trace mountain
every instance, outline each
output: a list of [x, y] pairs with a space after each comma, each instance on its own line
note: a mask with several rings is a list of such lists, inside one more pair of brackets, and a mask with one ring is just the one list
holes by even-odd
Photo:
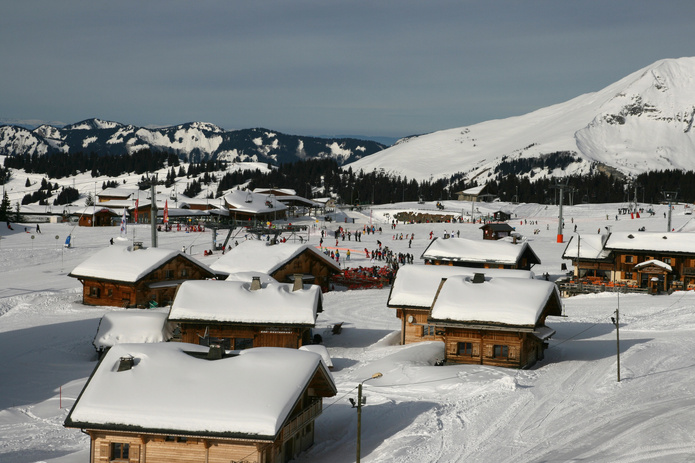
[[0, 155], [50, 155], [58, 153], [89, 152], [113, 155], [129, 154], [142, 149], [170, 152], [192, 161], [211, 159], [266, 162], [273, 164], [292, 162], [302, 159], [333, 158], [340, 164], [351, 162], [384, 149], [385, 145], [373, 141], [348, 138], [323, 138], [289, 135], [261, 128], [226, 131], [210, 123], [194, 122], [165, 128], [146, 128], [95, 119], [89, 119], [74, 124], [70, 124], [60, 128], [48, 125], [42, 125], [32, 130], [23, 127], [8, 125], [0, 127]]
[[569, 101], [544, 108], [521, 116], [489, 121], [469, 126], [445, 130], [400, 140], [393, 146], [378, 153], [349, 164], [353, 171], [384, 171], [419, 180], [445, 177], [461, 172], [469, 180], [483, 180], [510, 173], [528, 176], [584, 174], [598, 168], [622, 175], [669, 169], [695, 170], [695, 131], [692, 126], [695, 115], [695, 57], [661, 60], [636, 72], [597, 92], [579, 96]]

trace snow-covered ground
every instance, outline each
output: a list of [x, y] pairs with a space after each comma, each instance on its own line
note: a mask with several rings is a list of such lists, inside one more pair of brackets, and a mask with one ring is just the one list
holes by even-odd
[[[691, 461], [695, 452], [695, 383], [691, 380], [695, 371], [695, 292], [681, 292], [664, 296], [600, 294], [564, 299], [566, 318], [550, 317], [546, 324], [557, 331], [544, 360], [528, 371], [482, 366], [432, 366], [443, 354], [443, 344], [431, 342], [399, 347], [395, 311], [386, 307], [388, 289], [328, 292], [316, 327], [332, 357], [339, 395], [324, 402], [324, 412], [317, 421], [316, 444], [297, 460], [301, 462], [350, 462], [355, 460], [356, 415], [347, 398], [356, 398], [356, 384], [380, 371], [384, 377], [363, 383], [367, 401], [362, 414], [362, 460], [366, 462], [394, 462], [667, 461]], [[89, 438], [78, 430], [63, 428], [62, 423], [97, 361], [92, 341], [102, 314], [123, 309], [82, 306], [80, 283], [67, 275], [78, 263], [109, 244], [109, 238], [118, 236], [118, 227], [96, 229], [76, 228], [66, 224], [41, 224], [42, 234], [35, 234], [33, 224], [13, 224], [14, 232], [0, 226], [0, 461], [10, 463], [88, 461]], [[341, 241], [338, 247], [352, 249], [351, 265], [369, 265], [362, 249], [375, 249], [377, 239], [398, 252], [413, 252], [418, 266], [430, 233], [459, 232], [462, 237], [481, 239], [480, 224], [440, 224], [398, 225], [394, 233], [387, 219], [400, 210], [436, 209], [433, 203], [382, 205], [338, 216], [339, 222], [326, 224], [331, 231], [340, 224], [354, 230], [372, 221], [384, 234], [365, 235], [361, 243]], [[536, 275], [560, 276], [564, 244], [556, 243], [557, 207], [528, 204], [478, 204], [481, 214], [501, 208], [518, 215], [509, 223], [525, 236], [543, 263], [533, 268]], [[635, 219], [622, 215], [614, 219], [620, 204], [565, 206], [565, 243], [576, 225], [580, 234], [595, 234], [609, 226], [615, 231], [666, 231], [665, 206], [655, 206], [656, 216]], [[160, 233], [159, 246], [177, 250], [193, 244], [193, 255], [209, 266], [220, 256], [202, 256], [213, 240], [210, 233]], [[616, 333], [610, 318], [620, 304], [621, 383], [616, 378]], [[679, 205], [672, 216], [675, 230], [691, 230], [690, 218]], [[472, 204], [444, 201], [447, 211], [469, 213]], [[149, 243], [149, 228], [136, 226], [136, 239]], [[320, 223], [311, 222], [310, 242], [318, 244]], [[416, 234], [410, 250], [407, 240], [392, 240], [395, 233]], [[332, 335], [329, 326], [344, 321], [342, 334]], [[74, 247], [67, 249], [61, 245], [70, 232]], [[324, 245], [336, 244], [325, 238]]]

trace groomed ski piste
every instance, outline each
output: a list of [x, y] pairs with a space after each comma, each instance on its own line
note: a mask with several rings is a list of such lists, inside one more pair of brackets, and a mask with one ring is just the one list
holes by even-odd
[[[356, 460], [357, 414], [348, 399], [357, 397], [357, 384], [378, 372], [384, 376], [363, 383], [367, 400], [362, 412], [361, 459], [365, 462], [552, 462], [581, 461], [606, 462], [690, 462], [695, 451], [695, 381], [695, 292], [681, 292], [660, 296], [607, 293], [563, 298], [565, 317], [549, 317], [545, 324], [556, 331], [544, 358], [528, 371], [476, 365], [434, 366], [443, 356], [443, 343], [429, 342], [398, 346], [399, 320], [387, 304], [389, 288], [334, 292], [326, 293], [316, 328], [332, 358], [338, 394], [324, 401], [324, 410], [316, 423], [315, 445], [294, 461], [348, 463]], [[81, 283], [67, 275], [74, 267], [114, 239], [114, 245], [129, 245], [134, 237], [148, 247], [151, 233], [147, 225], [129, 226], [126, 239], [119, 236], [119, 227], [84, 228], [66, 224], [42, 224], [40, 235], [33, 224], [12, 223], [13, 230], [0, 223], [0, 461], [9, 463], [89, 461], [89, 438], [82, 431], [63, 428], [63, 421], [96, 364], [96, 353], [92, 343], [103, 314], [124, 309], [81, 305]], [[564, 244], [557, 243], [558, 207], [533, 204], [479, 203], [444, 201], [445, 213], [484, 214], [501, 209], [513, 214], [509, 223], [526, 239], [543, 263], [532, 268], [538, 279], [547, 272], [552, 280], [565, 275], [562, 254], [576, 224], [579, 235], [607, 230], [637, 232], [638, 228], [667, 233], [666, 205], [639, 204], [657, 213], [632, 219], [626, 214], [614, 219], [621, 204], [564, 206]], [[424, 265], [419, 257], [429, 243], [429, 234], [460, 233], [460, 237], [482, 239], [479, 223], [398, 224], [393, 231], [389, 224], [397, 211], [438, 212], [434, 204], [400, 203], [335, 214], [333, 223], [319, 218], [293, 219], [291, 223], [309, 225], [308, 242], [318, 246], [321, 228], [356, 230], [372, 223], [384, 232], [363, 236], [361, 243], [339, 240], [339, 249], [352, 249], [349, 266], [380, 265], [364, 258], [364, 248], [375, 249], [377, 239], [396, 252], [412, 252], [416, 265]], [[210, 230], [202, 233], [159, 233], [159, 247], [177, 250], [192, 245], [193, 257], [210, 266], [222, 255], [203, 256], [212, 241]], [[673, 209], [672, 226], [676, 234], [695, 230], [681, 204]], [[620, 306], [620, 383], [617, 379], [616, 330], [610, 318]], [[401, 233], [415, 236], [410, 249], [407, 240], [392, 239]], [[330, 326], [343, 322], [341, 334], [332, 334]], [[62, 246], [69, 233], [73, 247]], [[324, 239], [324, 245], [334, 247], [336, 240]]]

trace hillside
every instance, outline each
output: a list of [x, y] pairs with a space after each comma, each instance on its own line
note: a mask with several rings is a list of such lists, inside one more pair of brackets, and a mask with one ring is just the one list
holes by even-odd
[[0, 126], [0, 155], [47, 155], [79, 152], [117, 155], [128, 154], [145, 149], [173, 153], [186, 160], [195, 161], [214, 159], [242, 162], [246, 161], [279, 164], [304, 159], [334, 158], [341, 164], [354, 161], [383, 149], [384, 145], [372, 141], [347, 138], [323, 138], [296, 136], [260, 128], [226, 131], [210, 123], [196, 122], [161, 128], [146, 128], [95, 119], [90, 119], [60, 128], [47, 125], [40, 126], [33, 130], [17, 126]]
[[[695, 170], [695, 133], [692, 129], [695, 112], [695, 57], [662, 60], [633, 73], [598, 92], [582, 95], [566, 102], [544, 108], [521, 116], [450, 129], [401, 140], [394, 146], [350, 164], [354, 172], [363, 169], [366, 173], [376, 169], [419, 180], [444, 177], [461, 171], [470, 179], [482, 180], [495, 176], [495, 169], [503, 163], [519, 159], [538, 158], [563, 153], [572, 155], [575, 159], [556, 172], [542, 166], [534, 169], [534, 175], [549, 175], [584, 174], [598, 168], [625, 174], [635, 174], [653, 170], [672, 169]], [[530, 171], [520, 172], [528, 176]]]

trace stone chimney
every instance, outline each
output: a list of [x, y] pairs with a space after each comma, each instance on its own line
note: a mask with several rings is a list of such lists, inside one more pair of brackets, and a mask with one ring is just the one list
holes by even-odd
[[294, 274], [293, 279], [293, 285], [292, 292], [303, 289], [303, 275], [301, 274]]
[[255, 291], [256, 290], [260, 290], [261, 288], [260, 276], [255, 276], [251, 278], [253, 279], [252, 280], [251, 284], [250, 289]]
[[224, 349], [221, 345], [217, 343], [214, 343], [209, 345], [209, 349], [207, 357], [208, 360], [215, 360], [223, 358], [224, 353]]

